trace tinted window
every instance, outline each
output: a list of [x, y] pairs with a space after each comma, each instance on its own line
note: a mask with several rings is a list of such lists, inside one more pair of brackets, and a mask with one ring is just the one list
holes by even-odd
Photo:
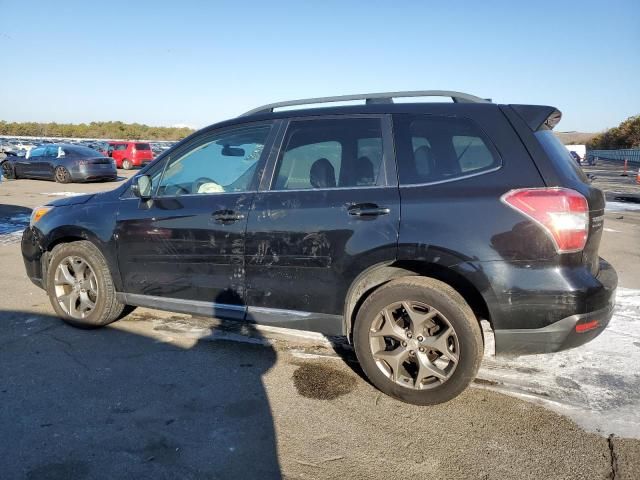
[[113, 149], [119, 151], [127, 150], [127, 144], [117, 144], [113, 146]]
[[137, 143], [136, 142], [135, 147], [137, 150], [149, 150], [151, 149], [149, 144], [145, 143]]
[[48, 146], [47, 148], [46, 146], [46, 151], [45, 155], [49, 157], [57, 157], [59, 152], [58, 146]]
[[210, 136], [197, 144], [189, 151], [169, 161], [163, 174], [158, 190], [158, 196], [171, 196], [189, 194], [212, 194], [228, 192], [242, 192], [248, 189], [254, 176], [270, 128], [267, 124], [258, 126], [240, 127]]
[[93, 149], [88, 147], [79, 146], [75, 146], [73, 147], [68, 148], [69, 151], [77, 155], [87, 157], [99, 157], [104, 156], [96, 150]]
[[383, 145], [380, 119], [363, 118], [351, 119], [309, 120], [291, 122], [284, 139], [277, 166], [272, 189], [281, 190], [366, 186], [377, 185], [383, 157]]
[[461, 118], [428, 116], [402, 116], [397, 120], [398, 141], [402, 154], [398, 156], [400, 180], [401, 184], [417, 184], [448, 180], [493, 169], [500, 165], [500, 158], [491, 143], [475, 123], [468, 119]]

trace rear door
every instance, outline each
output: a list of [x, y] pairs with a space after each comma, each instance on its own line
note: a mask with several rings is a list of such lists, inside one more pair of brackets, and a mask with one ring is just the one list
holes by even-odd
[[359, 115], [292, 119], [282, 126], [278, 149], [274, 149], [260, 191], [256, 194], [247, 227], [246, 260], [248, 319], [256, 322], [317, 331], [329, 334], [342, 334], [342, 316], [346, 292], [356, 276], [370, 266], [395, 260], [400, 211], [399, 196], [395, 171], [389, 117], [382, 115]]
[[54, 173], [55, 163], [57, 161], [59, 150], [58, 146], [47, 146], [44, 157], [42, 158], [41, 169], [42, 176], [53, 177]]
[[37, 177], [43, 177], [42, 170], [43, 170], [42, 163], [46, 151], [46, 147], [37, 147], [31, 149], [28, 153], [28, 159], [26, 154], [24, 157], [19, 157], [19, 159], [16, 163], [16, 172], [18, 176]]
[[122, 160], [125, 158], [127, 149], [127, 143], [116, 143], [112, 145], [113, 148], [111, 156], [115, 161], [118, 168], [122, 168]]

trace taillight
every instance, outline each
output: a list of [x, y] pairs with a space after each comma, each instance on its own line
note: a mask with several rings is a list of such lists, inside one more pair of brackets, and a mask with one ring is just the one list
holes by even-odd
[[552, 240], [558, 253], [568, 253], [581, 251], [585, 246], [588, 234], [589, 217], [588, 212], [588, 204], [586, 198], [578, 192], [564, 188], [532, 188], [530, 189], [517, 189], [509, 191], [501, 197], [502, 202], [528, 217], [542, 227]]

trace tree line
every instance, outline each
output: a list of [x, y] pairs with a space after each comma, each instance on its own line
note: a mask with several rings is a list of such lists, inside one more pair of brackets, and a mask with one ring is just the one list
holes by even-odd
[[179, 140], [191, 134], [195, 130], [185, 127], [156, 127], [135, 123], [124, 123], [119, 121], [70, 124], [27, 122], [14, 122], [0, 121], [0, 135], [9, 136], [60, 137], [89, 138], [122, 139], [168, 140], [172, 141]]
[[624, 121], [618, 126], [596, 135], [587, 145], [589, 149], [601, 150], [608, 149], [621, 149], [640, 148], [640, 115], [636, 115], [631, 117]]

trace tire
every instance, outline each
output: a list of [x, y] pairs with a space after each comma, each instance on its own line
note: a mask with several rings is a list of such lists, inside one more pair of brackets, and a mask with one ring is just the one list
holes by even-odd
[[[459, 293], [447, 284], [431, 278], [415, 276], [393, 280], [376, 290], [366, 299], [357, 313], [353, 339], [357, 357], [364, 372], [373, 385], [388, 395], [405, 402], [418, 405], [433, 405], [449, 401], [464, 391], [477, 374], [483, 355], [484, 346], [480, 325], [471, 309]], [[411, 325], [423, 325], [417, 333]], [[393, 323], [386, 324], [388, 317], [393, 319]]]
[[54, 177], [56, 182], [64, 184], [71, 183], [71, 176], [68, 170], [63, 166], [59, 166], [55, 168], [54, 173]]
[[[59, 245], [54, 248], [51, 255], [51, 259], [47, 272], [47, 292], [52, 305], [57, 315], [66, 322], [76, 327], [88, 329], [101, 327], [109, 324], [131, 312], [134, 307], [129, 307], [117, 301], [115, 288], [105, 258], [94, 244], [88, 241], [77, 241]], [[78, 267], [80, 261], [84, 262], [89, 269]], [[65, 268], [70, 275], [66, 276], [63, 272]], [[78, 283], [78, 278], [85, 279]], [[93, 308], [86, 308], [93, 303]], [[95, 289], [95, 295], [90, 294]]]
[[17, 179], [14, 168], [12, 168], [12, 167], [8, 160], [2, 162], [1, 167], [2, 175], [3, 175], [5, 179]]
[[131, 170], [133, 167], [133, 165], [131, 161], [127, 159], [123, 159], [122, 162], [122, 168], [126, 170]]

